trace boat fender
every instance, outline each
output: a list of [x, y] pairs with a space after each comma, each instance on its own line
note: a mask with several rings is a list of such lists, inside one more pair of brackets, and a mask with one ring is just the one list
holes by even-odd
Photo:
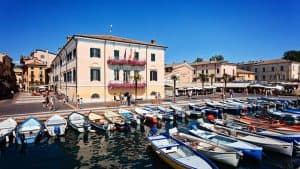
[[248, 128], [248, 131], [252, 132], [256, 132], [256, 127], [251, 125], [249, 126], [248, 126], [247, 130]]

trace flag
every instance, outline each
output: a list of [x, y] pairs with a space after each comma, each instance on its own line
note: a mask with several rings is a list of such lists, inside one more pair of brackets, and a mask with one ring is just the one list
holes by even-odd
[[132, 49], [130, 49], [129, 60], [131, 59], [132, 51]]
[[124, 58], [125, 61], [126, 59], [126, 50], [128, 49], [125, 49]]

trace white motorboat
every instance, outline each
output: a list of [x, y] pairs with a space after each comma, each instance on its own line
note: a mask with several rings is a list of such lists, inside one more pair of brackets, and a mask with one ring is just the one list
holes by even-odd
[[68, 124], [75, 130], [81, 133], [86, 132], [91, 130], [91, 126], [89, 122], [84, 115], [81, 114], [77, 112], [72, 112], [68, 117]]
[[0, 143], [5, 140], [8, 141], [9, 141], [9, 136], [13, 134], [14, 134], [14, 132], [17, 126], [17, 122], [13, 119], [11, 118], [9, 118], [5, 120], [0, 122]]
[[49, 135], [52, 136], [58, 136], [63, 135], [65, 134], [66, 126], [67, 128], [67, 123], [66, 119], [59, 115], [54, 115], [52, 116], [48, 119], [46, 120], [44, 124], [46, 129], [47, 129]]

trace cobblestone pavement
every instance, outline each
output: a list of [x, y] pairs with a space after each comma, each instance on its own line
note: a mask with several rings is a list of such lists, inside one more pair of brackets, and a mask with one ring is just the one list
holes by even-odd
[[[3, 115], [9, 115], [26, 113], [41, 112], [47, 112], [50, 110], [49, 109], [45, 107], [44, 108], [42, 103], [44, 100], [44, 98], [40, 96], [31, 96], [25, 93], [19, 93], [15, 95], [13, 99], [5, 100], [1, 101], [0, 104], [0, 116]], [[55, 100], [55, 109], [58, 110], [68, 110], [72, 109], [67, 105], [62, 103], [64, 102], [57, 100]]]

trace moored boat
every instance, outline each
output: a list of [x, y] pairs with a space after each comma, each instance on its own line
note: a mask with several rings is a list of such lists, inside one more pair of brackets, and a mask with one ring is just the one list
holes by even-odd
[[182, 118], [186, 117], [185, 116], [190, 114], [190, 111], [188, 111], [184, 109], [183, 108], [173, 104], [170, 104], [170, 109], [172, 109], [175, 116]]
[[7, 141], [9, 140], [9, 136], [11, 136], [15, 131], [17, 124], [17, 123], [14, 119], [10, 118], [9, 118], [5, 120], [0, 122], [0, 143], [5, 140]]
[[34, 117], [30, 117], [26, 119], [21, 125], [17, 127], [16, 134], [16, 139], [18, 144], [28, 143], [26, 144], [35, 143], [38, 137], [41, 133], [42, 127], [41, 123], [35, 118]]
[[46, 120], [44, 124], [46, 129], [47, 129], [49, 135], [52, 136], [58, 136], [63, 135], [65, 134], [66, 126], [67, 128], [67, 123], [66, 119], [61, 116], [56, 114], [56, 115], [51, 116], [50, 118]]
[[178, 132], [176, 128], [174, 128], [169, 130], [169, 133], [172, 138], [186, 145], [191, 148], [196, 150], [205, 155], [209, 158], [216, 161], [232, 166], [237, 167], [239, 162], [239, 161], [243, 155], [242, 152], [238, 151], [238, 150], [221, 145], [208, 140], [203, 139], [193, 136], [184, 133]]
[[115, 112], [108, 110], [104, 112], [104, 117], [111, 123], [113, 123], [118, 130], [123, 130], [127, 129], [128, 126], [126, 126], [125, 121], [125, 119], [119, 114]]
[[152, 111], [145, 110], [141, 108], [135, 108], [135, 112], [145, 118], [145, 120], [150, 122], [153, 123], [157, 123], [157, 114]]
[[123, 109], [119, 109], [118, 112], [122, 117], [132, 125], [135, 125], [140, 124], [140, 120], [141, 119], [137, 118], [136, 114], [135, 114], [132, 112], [128, 110]]
[[270, 151], [277, 152], [278, 152], [285, 155], [292, 156], [293, 150], [293, 143], [289, 143], [284, 141], [279, 140], [263, 136], [248, 132], [241, 130], [231, 128], [217, 125], [206, 123], [199, 124], [204, 128], [220, 134], [222, 134], [244, 141], [261, 146], [265, 149]]
[[179, 142], [177, 142], [173, 139], [164, 135], [159, 135], [155, 136], [148, 136], [147, 138], [155, 152], [157, 153], [160, 158], [172, 167], [178, 169], [217, 169], [217, 166], [208, 159], [203, 155], [189, 148], [185, 145]]
[[226, 136], [217, 134], [217, 133], [206, 131], [199, 129], [198, 129], [194, 126], [193, 125], [193, 129], [189, 130], [190, 133], [195, 136], [204, 139], [209, 140], [217, 144], [233, 148], [240, 151], [246, 156], [254, 158], [260, 160], [262, 159], [262, 147], [257, 146], [253, 144], [252, 144], [239, 140]]
[[85, 116], [77, 112], [72, 112], [68, 117], [68, 124], [75, 130], [81, 133], [90, 131], [91, 130], [91, 126], [89, 122]]
[[99, 130], [106, 131], [114, 130], [114, 124], [110, 124], [108, 121], [108, 120], [105, 119], [104, 115], [98, 114], [91, 112], [88, 115], [88, 119], [93, 127]]

